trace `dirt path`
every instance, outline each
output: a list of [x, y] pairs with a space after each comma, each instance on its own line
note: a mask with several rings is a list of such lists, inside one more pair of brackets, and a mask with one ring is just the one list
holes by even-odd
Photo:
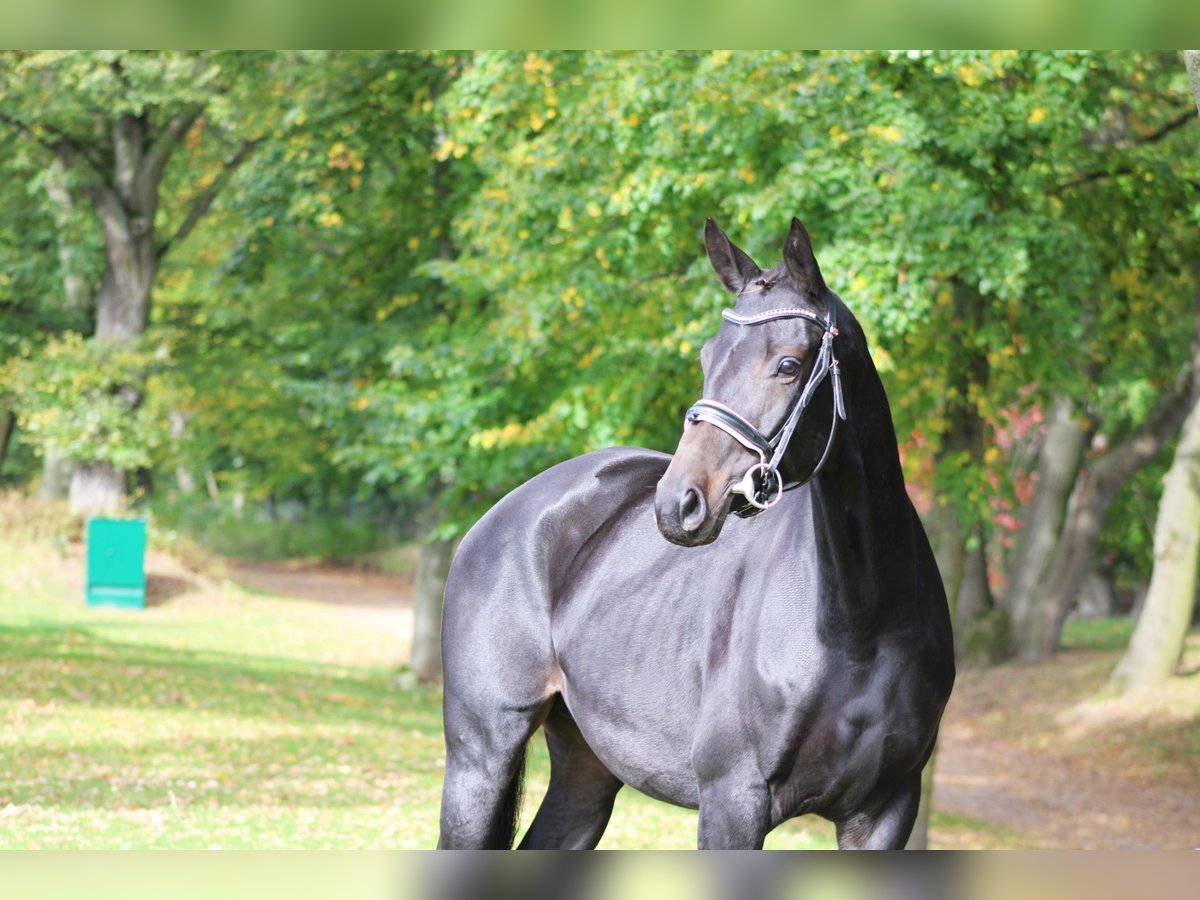
[[934, 808], [975, 818], [1018, 832], [1023, 847], [1064, 849], [1189, 849], [1200, 847], [1200, 701], [1200, 676], [1192, 674], [1142, 702], [1094, 701], [1115, 661], [1116, 654], [1077, 651], [1062, 654], [1053, 662], [1035, 665], [1009, 665], [961, 675], [944, 719], [935, 779]]
[[406, 643], [412, 638], [412, 574], [392, 574], [358, 571], [348, 568], [309, 563], [265, 563], [227, 560], [225, 564], [231, 580], [252, 590], [280, 597], [315, 601], [339, 607], [348, 617], [397, 637]]
[[[1158, 697], [1152, 706], [1090, 703], [1116, 660], [1113, 653], [1075, 651], [1042, 665], [1009, 665], [961, 673], [944, 719], [935, 780], [934, 809], [987, 824], [933, 830], [932, 845], [951, 848], [1006, 847], [1074, 849], [1200, 848], [1200, 672], [1178, 682], [1173, 693]], [[352, 616], [408, 641], [412, 631], [411, 576], [362, 572], [326, 566], [229, 562], [232, 580], [264, 593], [333, 604]]]

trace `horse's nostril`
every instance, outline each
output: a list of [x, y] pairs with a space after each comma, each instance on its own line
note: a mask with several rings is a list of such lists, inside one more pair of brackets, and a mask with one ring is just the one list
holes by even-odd
[[706, 514], [706, 507], [703, 497], [697, 489], [689, 488], [684, 493], [680, 501], [679, 511], [680, 515], [680, 523], [685, 531], [691, 532], [695, 531], [703, 524]]

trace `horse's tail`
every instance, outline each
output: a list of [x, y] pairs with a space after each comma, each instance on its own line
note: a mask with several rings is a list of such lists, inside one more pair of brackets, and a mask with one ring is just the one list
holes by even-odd
[[510, 850], [514, 842], [519, 824], [520, 809], [523, 795], [527, 747], [522, 747], [517, 758], [515, 771], [505, 791], [504, 798], [501, 805], [499, 819], [499, 832], [504, 838], [504, 847]]

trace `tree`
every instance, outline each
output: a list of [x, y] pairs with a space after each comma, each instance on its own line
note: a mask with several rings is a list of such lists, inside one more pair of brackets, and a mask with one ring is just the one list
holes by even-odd
[[[54, 189], [63, 197], [72, 196], [90, 205], [103, 233], [104, 270], [94, 297], [95, 341], [125, 355], [136, 346], [149, 321], [151, 298], [162, 260], [194, 230], [223, 188], [256, 146], [260, 131], [239, 107], [251, 75], [260, 75], [268, 57], [240, 54], [113, 53], [5, 53], [2, 81], [0, 85], [0, 122], [41, 153], [47, 167], [59, 166], [65, 174], [65, 190]], [[78, 463], [71, 484], [71, 499], [74, 506], [89, 511], [110, 509], [122, 500], [127, 470], [140, 461], [127, 441], [115, 440], [100, 444], [76, 439], [70, 449]], [[117, 398], [132, 418], [144, 399], [144, 379], [131, 355], [122, 357], [134, 368], [116, 374], [100, 392]], [[169, 162], [182, 150], [193, 151], [202, 143], [223, 145], [223, 158], [213, 162], [193, 152], [191, 178], [167, 179]], [[85, 420], [92, 397], [76, 398], [76, 420]], [[110, 432], [119, 427], [120, 414], [105, 425]], [[238, 110], [245, 118], [238, 122], [230, 110]], [[95, 360], [76, 359], [83, 366]], [[164, 183], [171, 191], [162, 197]]]
[[[478, 169], [480, 186], [456, 219], [457, 258], [436, 267], [440, 277], [472, 305], [451, 308], [439, 361], [411, 355], [405, 365], [437, 373], [420, 417], [388, 425], [393, 434], [424, 422], [408, 443], [446, 476], [459, 529], [516, 482], [560, 458], [610, 443], [631, 442], [669, 449], [677, 436], [677, 414], [697, 389], [692, 357], [721, 298], [709, 290], [689, 224], [717, 211], [754, 239], [774, 221], [801, 211], [821, 243], [827, 266], [844, 272], [848, 299], [872, 332], [901, 433], [914, 436], [905, 462], [914, 478], [931, 462], [936, 501], [929, 514], [951, 597], [967, 613], [990, 614], [987, 545], [995, 495], [1010, 494], [1010, 462], [989, 439], [1004, 408], [996, 398], [1021, 398], [1022, 410], [1063, 400], [1095, 417], [1093, 396], [1138, 380], [1163, 389], [1133, 352], [1109, 353], [1129, 331], [1130, 319], [1107, 311], [1124, 289], [1110, 277], [1114, 267], [1171, 243], [1169, 259], [1188, 243], [1175, 202], [1185, 178], [1166, 177], [1137, 211], [1143, 224], [1108, 236], [1092, 227], [1104, 203], [1123, 202], [1181, 146], [1179, 108], [1163, 90], [1158, 57], [1080, 54], [494, 54], [476, 55], [441, 101], [450, 124], [439, 154]], [[1039, 503], [1054, 535], [1078, 461], [1066, 460], [1060, 493]], [[1034, 603], [1026, 620], [1044, 619], [1044, 603]], [[1158, 346], [1155, 352], [1178, 360], [1178, 348]], [[488, 454], [454, 454], [464, 443]]]
[[[69, 266], [78, 285], [87, 269], [64, 250], [78, 235], [77, 222], [69, 216], [60, 221], [57, 211], [38, 198], [47, 199], [55, 171], [43, 171], [19, 138], [0, 129], [0, 151], [5, 159], [0, 170], [0, 209], [6, 211], [0, 221], [0, 468], [21, 438], [17, 425], [18, 397], [14, 394], [7, 373], [65, 331], [90, 329], [90, 316], [84, 305], [62, 301], [63, 273]], [[43, 489], [58, 467], [48, 465], [41, 480]], [[10, 469], [10, 474], [20, 480], [23, 473]]]
[[[440, 679], [440, 606], [454, 540], [444, 522], [455, 498], [444, 488], [464, 447], [437, 443], [462, 397], [438, 406], [440, 389], [464, 389], [463, 382], [445, 376], [465, 357], [483, 320], [437, 276], [437, 267], [455, 256], [450, 224], [458, 209], [459, 184], [470, 179], [469, 160], [455, 168], [437, 155], [442, 125], [435, 101], [459, 66], [457, 54], [336, 53], [313, 58], [291, 87], [284, 122], [243, 175], [251, 189], [227, 205], [239, 213], [215, 293], [226, 301], [215, 303], [193, 284], [167, 291], [174, 352], [184, 393], [178, 409], [187, 416], [195, 458], [240, 459], [235, 476], [250, 482], [252, 493], [284, 497], [333, 486], [344, 495], [384, 490], [421, 512], [412, 529], [421, 546], [414, 589], [414, 669], [423, 680]], [[239, 373], [232, 387], [192, 390], [229, 377]]]
[[[1200, 331], [1198, 327], [1193, 342], [1194, 359], [1191, 401], [1171, 466], [1165, 478], [1163, 494], [1155, 528], [1154, 549], [1154, 567], [1148, 594], [1128, 649], [1111, 676], [1111, 685], [1126, 692], [1148, 689], [1160, 684], [1172, 675], [1182, 650], [1196, 596], [1197, 562], [1200, 555]], [[1200, 113], [1200, 50], [1183, 52], [1191, 92]], [[1200, 277], [1200, 268], [1193, 266], [1193, 273]]]
[[1189, 404], [1171, 466], [1166, 476], [1155, 529], [1154, 546], [1154, 567], [1147, 595], [1128, 649], [1112, 675], [1111, 685], [1128, 692], [1155, 687], [1172, 675], [1181, 654], [1196, 598], [1197, 562], [1200, 557], [1200, 337], [1198, 333], [1196, 359]]

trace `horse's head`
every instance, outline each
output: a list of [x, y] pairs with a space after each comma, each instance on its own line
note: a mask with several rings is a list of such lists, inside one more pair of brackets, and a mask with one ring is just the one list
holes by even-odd
[[764, 272], [710, 219], [706, 222], [705, 241], [709, 259], [725, 287], [737, 296], [734, 310], [726, 311], [720, 330], [701, 350], [705, 396], [689, 410], [677, 451], [657, 487], [656, 510], [659, 530], [669, 541], [689, 547], [715, 541], [729, 512], [751, 516], [774, 504], [786, 486], [795, 486], [811, 478], [826, 461], [835, 443], [838, 421], [845, 418], [835, 344], [839, 301], [826, 287], [804, 227], [795, 218], [784, 248], [784, 264]]

